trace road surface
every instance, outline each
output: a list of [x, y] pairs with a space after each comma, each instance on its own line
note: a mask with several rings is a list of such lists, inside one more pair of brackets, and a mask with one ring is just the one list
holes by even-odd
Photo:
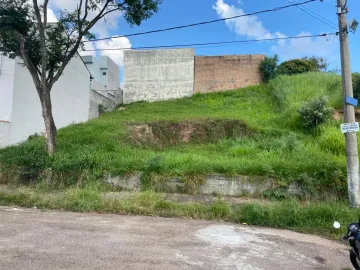
[[27, 209], [0, 207], [0, 270], [29, 269], [161, 269], [239, 269], [243, 270], [260, 269], [274, 270], [285, 269], [350, 269], [347, 247], [340, 244], [317, 237], [285, 231], [251, 227], [218, 222], [110, 215], [72, 213], [51, 211], [45, 212], [34, 209]]

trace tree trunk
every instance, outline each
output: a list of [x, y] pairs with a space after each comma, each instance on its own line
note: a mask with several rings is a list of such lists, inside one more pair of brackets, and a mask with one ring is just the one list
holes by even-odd
[[52, 106], [50, 93], [50, 89], [42, 89], [41, 94], [42, 92], [41, 98], [42, 114], [44, 119], [45, 127], [46, 149], [49, 155], [53, 155], [55, 153], [56, 149], [56, 142], [57, 130], [53, 117], [52, 110]]

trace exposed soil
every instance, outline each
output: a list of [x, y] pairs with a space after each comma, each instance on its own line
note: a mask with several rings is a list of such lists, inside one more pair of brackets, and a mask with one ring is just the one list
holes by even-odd
[[137, 144], [158, 145], [175, 145], [181, 143], [189, 143], [193, 142], [197, 143], [214, 142], [222, 139], [226, 139], [249, 135], [252, 133], [243, 121], [231, 119], [208, 119], [204, 120], [200, 120], [176, 122], [166, 121], [160, 121], [131, 126], [131, 138], [133, 142]]
[[[333, 119], [336, 120], [340, 121], [343, 120], [344, 116], [344, 114], [343, 110], [338, 110], [340, 111], [335, 111], [333, 115]], [[360, 121], [360, 110], [355, 110], [355, 116], [357, 121]]]

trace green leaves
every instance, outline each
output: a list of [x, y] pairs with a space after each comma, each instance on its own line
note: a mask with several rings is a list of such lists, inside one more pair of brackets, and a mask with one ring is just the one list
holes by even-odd
[[152, 15], [158, 11], [158, 7], [162, 2], [162, 0], [126, 0], [122, 2], [124, 3], [123, 8], [126, 11], [125, 16], [126, 21], [131, 25], [140, 25], [143, 20], [145, 20], [149, 19]]
[[275, 57], [265, 57], [265, 58], [260, 64], [260, 70], [262, 73], [264, 77], [264, 80], [267, 82], [271, 79], [275, 78], [276, 74], [276, 70], [278, 62], [278, 55], [273, 56]]
[[281, 63], [277, 69], [277, 73], [283, 75], [292, 75], [310, 72], [314, 72], [319, 71], [316, 66], [314, 66], [312, 62], [310, 60], [302, 59], [296, 59], [288, 61]]
[[323, 123], [324, 123], [330, 119], [332, 114], [335, 110], [332, 108], [327, 107], [328, 101], [327, 97], [322, 96], [318, 98], [305, 103], [298, 109], [298, 113], [299, 113], [303, 121], [303, 124], [305, 128], [310, 129], [314, 128]]
[[[86, 39], [90, 40], [96, 38], [91, 32], [92, 27], [99, 21], [103, 19], [109, 14], [115, 12], [122, 12], [130, 25], [140, 25], [142, 21], [148, 19], [158, 10], [161, 0], [89, 0], [86, 7], [82, 4], [72, 11], [64, 10], [59, 10], [58, 22], [46, 24], [45, 33], [46, 39], [45, 43], [46, 49], [46, 55], [41, 54], [40, 31], [38, 24], [38, 19], [35, 15], [34, 7], [25, 0], [2, 0], [0, 6], [0, 49], [4, 54], [13, 58], [23, 56], [20, 52], [20, 43], [24, 42], [25, 50], [34, 67], [36, 67], [38, 74], [32, 74], [32, 76], [39, 76], [44, 73], [41, 66], [43, 57], [46, 57], [47, 61], [46, 69], [47, 79], [51, 86], [57, 79], [56, 74], [61, 74], [63, 70], [75, 53], [84, 46], [83, 40]], [[39, 3], [39, 9], [42, 10], [42, 6]]]
[[354, 97], [358, 99], [360, 99], [360, 73], [353, 73], [353, 87]]

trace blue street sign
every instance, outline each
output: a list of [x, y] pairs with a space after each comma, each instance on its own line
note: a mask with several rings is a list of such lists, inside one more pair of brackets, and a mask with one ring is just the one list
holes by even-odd
[[347, 96], [346, 99], [346, 103], [347, 103], [354, 106], [355, 108], [358, 104], [358, 100], [354, 98]]

